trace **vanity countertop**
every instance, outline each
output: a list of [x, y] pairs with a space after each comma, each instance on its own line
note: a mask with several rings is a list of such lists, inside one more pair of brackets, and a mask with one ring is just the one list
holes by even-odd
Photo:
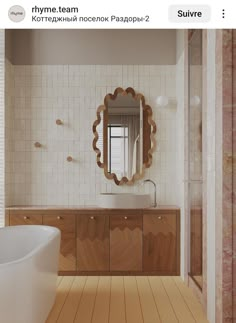
[[[4, 209], [11, 211], [9, 210], [54, 210], [75, 211], [79, 210], [84, 211], [103, 210], [127, 210], [127, 209], [121, 208], [110, 209], [108, 208], [102, 208], [95, 205], [79, 206], [19, 206], [15, 205], [13, 206], [8, 206]], [[139, 210], [145, 210], [149, 211], [162, 210], [177, 210], [181, 209], [177, 206], [171, 205], [159, 205], [156, 207], [142, 208], [136, 209]], [[134, 209], [129, 209], [130, 210], [136, 210]]]

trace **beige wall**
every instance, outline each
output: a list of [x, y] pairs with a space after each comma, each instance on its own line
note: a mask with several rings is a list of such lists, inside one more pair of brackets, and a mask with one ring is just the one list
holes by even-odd
[[13, 30], [8, 30], [10, 29], [6, 30], [5, 31], [5, 55], [8, 60], [12, 61], [13, 57], [12, 56], [13, 52], [12, 47], [13, 42], [12, 39]]
[[39, 65], [48, 64], [52, 65], [71, 64], [83, 65], [92, 64], [108, 65], [125, 64], [172, 65], [176, 65], [176, 30], [79, 30], [26, 30], [7, 30], [6, 34], [7, 56], [14, 65]]

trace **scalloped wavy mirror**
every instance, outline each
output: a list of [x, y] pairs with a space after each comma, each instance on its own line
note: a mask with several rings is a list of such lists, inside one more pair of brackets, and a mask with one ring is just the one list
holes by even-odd
[[152, 110], [150, 106], [145, 104], [145, 97], [140, 93], [136, 93], [134, 89], [130, 87], [125, 90], [119, 87], [114, 92], [114, 94], [107, 94], [104, 99], [104, 104], [99, 106], [97, 110], [97, 118], [93, 125], [94, 140], [93, 141], [93, 148], [97, 155], [97, 163], [99, 167], [104, 169], [105, 178], [112, 179], [118, 185], [126, 184], [131, 185], [137, 180], [143, 177], [145, 168], [150, 167], [152, 162], [152, 154], [155, 147], [155, 140], [154, 136], [156, 132], [156, 125], [152, 118]]

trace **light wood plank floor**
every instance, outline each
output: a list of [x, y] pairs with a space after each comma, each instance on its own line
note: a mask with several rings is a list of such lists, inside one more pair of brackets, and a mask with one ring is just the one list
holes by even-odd
[[189, 288], [183, 282], [180, 277], [134, 276], [101, 276], [97, 277], [91, 276], [79, 276], [73, 277], [66, 276], [62, 277], [58, 277], [56, 302], [50, 313], [46, 323], [152, 323], [195, 323], [208, 323], [202, 307]]

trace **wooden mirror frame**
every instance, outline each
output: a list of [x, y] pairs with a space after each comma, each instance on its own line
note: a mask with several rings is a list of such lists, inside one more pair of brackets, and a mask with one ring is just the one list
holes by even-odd
[[[155, 148], [156, 144], [155, 136], [156, 130], [156, 124], [152, 118], [152, 110], [150, 106], [145, 104], [145, 97], [140, 93], [136, 93], [134, 89], [130, 87], [124, 90], [123, 88], [119, 87], [115, 89], [114, 94], [109, 93], [105, 96], [104, 101], [104, 105], [100, 105], [97, 109], [96, 114], [97, 118], [93, 124], [93, 132], [94, 136], [93, 143], [93, 148], [97, 155], [96, 161], [98, 166], [104, 169], [104, 174], [107, 179], [113, 179], [116, 185], [124, 185], [122, 184], [132, 185], [134, 181], [142, 178], [144, 174], [144, 170], [150, 167], [152, 163], [152, 154]], [[144, 113], [143, 117], [148, 122], [144, 122], [143, 131], [143, 153], [146, 157], [143, 163], [142, 169], [142, 173], [135, 173], [130, 180], [126, 177], [122, 177], [119, 181], [116, 174], [108, 172], [107, 161], [107, 133], [106, 129], [108, 120], [108, 100], [115, 100], [118, 94], [125, 95], [131, 94], [134, 99], [138, 101], [141, 100]], [[97, 147], [98, 137], [97, 127], [101, 122], [101, 113], [104, 113], [103, 124], [103, 163], [101, 160], [101, 150]], [[149, 142], [148, 147], [144, 144]]]

